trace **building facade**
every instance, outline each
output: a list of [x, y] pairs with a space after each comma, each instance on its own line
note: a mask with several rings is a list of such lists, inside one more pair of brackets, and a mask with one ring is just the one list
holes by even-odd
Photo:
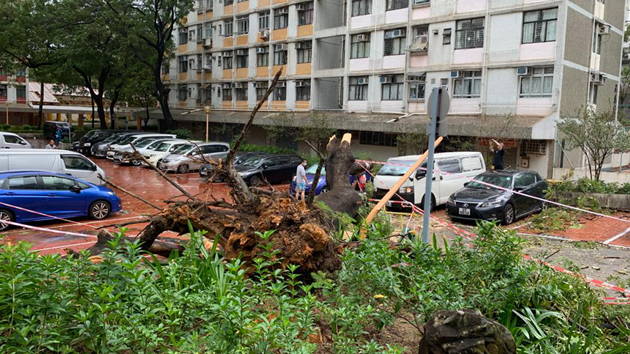
[[[626, 8], [626, 1], [584, 0], [302, 0], [201, 0], [175, 33], [176, 58], [163, 68], [164, 79], [171, 84], [171, 102], [177, 120], [194, 124], [205, 121], [204, 112], [178, 115], [178, 109], [189, 111], [205, 105], [212, 105], [211, 120], [215, 123], [242, 124], [279, 69], [283, 70], [280, 82], [264, 106], [258, 124], [273, 124], [273, 116], [283, 112], [296, 127], [308, 120], [312, 111], [325, 112], [333, 128], [355, 132], [359, 150], [369, 151], [379, 158], [395, 155], [397, 134], [423, 132], [428, 121], [426, 99], [434, 87], [443, 87], [451, 96], [451, 108], [447, 120], [449, 135], [474, 139], [481, 150], [488, 138], [498, 138], [506, 143], [506, 166], [533, 169], [551, 178], [554, 168], [583, 166], [582, 155], [564, 150], [555, 124], [560, 117], [571, 117], [580, 109], [611, 110], [617, 105], [616, 91], [619, 83]], [[264, 141], [264, 129], [253, 135]]]

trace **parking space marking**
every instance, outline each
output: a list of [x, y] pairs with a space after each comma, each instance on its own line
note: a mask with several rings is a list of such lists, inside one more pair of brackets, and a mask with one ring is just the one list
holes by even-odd
[[630, 227], [624, 231], [617, 235], [609, 239], [604, 241], [603, 244], [608, 245], [612, 242], [616, 241], [618, 239], [623, 237], [629, 233], [630, 231]]

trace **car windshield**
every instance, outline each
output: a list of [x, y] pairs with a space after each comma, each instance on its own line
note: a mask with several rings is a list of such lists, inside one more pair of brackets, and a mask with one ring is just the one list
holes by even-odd
[[260, 157], [253, 157], [255, 158], [248, 159], [241, 162], [240, 166], [251, 167], [256, 167], [260, 165], [265, 159]]
[[380, 169], [377, 175], [384, 176], [403, 176], [407, 171], [416, 161], [402, 160], [388, 160], [386, 164]]
[[490, 185], [501, 187], [502, 188], [511, 189], [512, 185], [512, 176], [493, 174], [483, 174], [476, 177], [475, 176], [475, 180], [469, 183], [467, 187], [474, 188], [486, 189], [497, 188]]
[[172, 143], [160, 143], [155, 149], [155, 151], [160, 152], [165, 152], [169, 150], [169, 149], [172, 145]]
[[[319, 164], [315, 164], [306, 169], [306, 174], [310, 174], [315, 175], [317, 171], [318, 165]], [[326, 175], [326, 171], [324, 166], [321, 171], [321, 176], [325, 176]]]
[[136, 144], [134, 144], [136, 148], [143, 148], [147, 146], [156, 140], [157, 139], [145, 139], [143, 140], [142, 140]]
[[124, 138], [119, 142], [120, 145], [124, 145], [129, 144], [138, 138], [133, 136], [132, 136], [128, 136]]
[[[166, 144], [160, 141], [154, 141], [146, 147], [146, 149], [151, 150], [157, 150], [162, 144]], [[166, 149], [168, 149], [168, 144], [165, 145], [167, 145]]]
[[102, 141], [105, 143], [108, 143], [116, 141], [121, 138], [121, 136], [113, 135], [109, 137]]
[[189, 144], [184, 144], [179, 146], [172, 151], [170, 152], [173, 154], [183, 154], [187, 152], [194, 147], [193, 145]]

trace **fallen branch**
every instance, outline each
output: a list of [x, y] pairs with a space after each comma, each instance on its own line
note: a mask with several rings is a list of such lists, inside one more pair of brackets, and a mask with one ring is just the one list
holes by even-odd
[[98, 227], [95, 229], [98, 230], [103, 229], [111, 227], [115, 227], [119, 228], [121, 227], [135, 224], [146, 223], [151, 221], [151, 218], [146, 218], [144, 219], [143, 219], [132, 221], [121, 223], [111, 224]]
[[141, 158], [147, 165], [155, 171], [172, 185], [176, 188], [186, 196], [191, 199], [194, 199], [194, 197], [180, 186], [180, 185], [175, 182], [167, 176], [141, 154], [139, 153], [133, 143], [129, 144], [132, 148]]
[[99, 173], [98, 178], [107, 184], [131, 196], [137, 199], [154, 208], [161, 211], [163, 209], [141, 197], [123, 188], [104, 178], [103, 178]]
[[[321, 176], [321, 172], [325, 163], [326, 159], [320, 151], [312, 145], [309, 141], [305, 140], [306, 144], [318, 155], [319, 161], [315, 176], [314, 176], [311, 188], [309, 192], [308, 196], [306, 200], [306, 204], [310, 206], [313, 203], [318, 183]], [[296, 183], [300, 183], [297, 180]]]

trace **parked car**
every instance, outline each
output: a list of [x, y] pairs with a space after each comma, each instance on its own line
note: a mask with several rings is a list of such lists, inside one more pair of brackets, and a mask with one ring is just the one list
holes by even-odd
[[[234, 158], [233, 165], [237, 166], [249, 160], [256, 159], [260, 159], [264, 157], [268, 157], [272, 155], [267, 153], [261, 152], [241, 152], [236, 154]], [[212, 170], [214, 166], [210, 164], [203, 164], [200, 168], [199, 172], [201, 177], [205, 178], [209, 177]], [[217, 179], [214, 181], [218, 182], [221, 180]]]
[[[143, 162], [141, 158], [133, 158], [131, 157], [135, 150], [130, 146], [125, 146], [127, 147], [118, 148], [115, 152], [113, 160], [118, 163], [125, 164], [131, 164], [135, 166], [141, 166]], [[152, 149], [148, 147], [156, 148], [163, 142], [172, 139], [170, 138], [162, 138], [152, 137], [138, 140], [134, 145], [139, 154], [143, 154]]]
[[[484, 159], [480, 152], [453, 152], [449, 153], [436, 153], [435, 158], [433, 180], [431, 195], [431, 207], [446, 204], [450, 195], [463, 187], [467, 177], [472, 178], [486, 171]], [[377, 199], [381, 199], [389, 190], [407, 171], [417, 160], [419, 156], [408, 156], [389, 158], [384, 166], [379, 170], [374, 179], [375, 191], [373, 196]], [[424, 207], [424, 202], [426, 182], [425, 178], [427, 165], [425, 161], [410, 179], [404, 182], [397, 192], [402, 198], [422, 208]], [[389, 201], [386, 207], [401, 209], [402, 205]]]
[[43, 135], [45, 139], [49, 140], [53, 140], [56, 138], [58, 129], [61, 129], [62, 133], [62, 138], [69, 138], [71, 133], [72, 127], [68, 122], [46, 121], [43, 125]]
[[218, 143], [204, 143], [196, 144], [188, 143], [180, 146], [174, 150], [171, 154], [164, 158], [159, 162], [157, 166], [160, 170], [167, 171], [175, 171], [178, 173], [186, 173], [194, 170], [198, 170], [204, 162], [204, 160], [224, 158], [230, 149], [229, 144], [225, 143]]
[[93, 156], [98, 157], [106, 157], [109, 146], [112, 144], [118, 143], [126, 137], [130, 135], [139, 134], [136, 132], [119, 132], [121, 133], [116, 133], [110, 136], [104, 140], [98, 143], [92, 145], [91, 150]]
[[20, 172], [8, 172], [0, 173], [0, 200], [8, 205], [0, 204], [0, 231], [10, 227], [1, 220], [6, 220], [21, 223], [50, 220], [50, 217], [30, 212], [28, 210], [61, 218], [67, 218], [88, 216], [98, 220], [106, 218], [110, 214], [122, 210], [121, 201], [111, 189], [93, 184], [67, 175], [42, 171], [24, 171]]
[[498, 220], [505, 224], [509, 224], [520, 218], [530, 214], [542, 211], [544, 204], [542, 200], [529, 197], [544, 198], [544, 192], [548, 186], [547, 182], [537, 173], [532, 171], [518, 171], [504, 170], [506, 171], [489, 172], [481, 174], [463, 188], [452, 195], [447, 202], [447, 213], [451, 219], [484, 220]]
[[294, 155], [274, 155], [246, 160], [239, 164], [235, 168], [248, 185], [257, 186], [265, 185], [265, 180], [270, 183], [278, 183], [290, 181], [302, 159], [298, 156]]
[[176, 138], [176, 134], [168, 134], [146, 133], [137, 133], [126, 137], [120, 141], [116, 143], [110, 144], [106, 156], [107, 158], [113, 160], [116, 153], [119, 149], [129, 147], [133, 144], [134, 145], [143, 141], [146, 139], [159, 138]]
[[[315, 195], [318, 195], [322, 193], [326, 193], [329, 189], [327, 185], [326, 178], [326, 171], [325, 167], [321, 169], [319, 181], [316, 185]], [[306, 169], [306, 177], [309, 183], [305, 188], [305, 193], [308, 194], [313, 186], [313, 181], [315, 177], [318, 166], [319, 165], [315, 164]], [[295, 175], [291, 181], [290, 188], [290, 194], [295, 197], [296, 191], [297, 181]], [[355, 180], [355, 176], [351, 175], [349, 177], [349, 184], [352, 185]], [[372, 180], [371, 176], [367, 173], [366, 179], [368, 182]]]
[[[73, 143], [73, 150], [81, 153], [85, 155], [91, 155], [91, 150], [92, 146], [100, 142], [117, 133], [131, 132], [127, 130], [94, 130], [90, 131], [80, 139]], [[134, 132], [138, 133], [137, 131]]]
[[97, 176], [100, 175], [106, 177], [105, 172], [93, 162], [79, 153], [67, 150], [47, 149], [27, 149], [17, 150], [0, 150], [0, 172], [7, 172], [40, 170], [55, 173], [61, 173], [70, 176], [76, 177], [94, 184], [99, 185], [103, 183]]
[[[163, 141], [157, 146], [142, 152], [144, 157], [151, 163], [155, 166], [157, 166], [161, 160], [169, 155], [173, 152], [180, 147], [184, 145], [190, 145], [190, 141], [182, 139], [169, 139]], [[143, 162], [142, 165], [147, 166], [146, 163]]]
[[28, 149], [32, 148], [31, 144], [23, 138], [16, 134], [7, 132], [0, 132], [0, 149]]

